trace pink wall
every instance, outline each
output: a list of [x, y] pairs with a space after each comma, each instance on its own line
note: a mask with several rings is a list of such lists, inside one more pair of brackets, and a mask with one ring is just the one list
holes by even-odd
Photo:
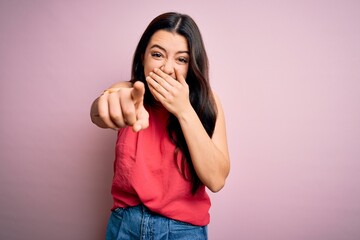
[[0, 239], [12, 240], [19, 239], [102, 239], [111, 204], [110, 190], [115, 132], [96, 128], [89, 120], [90, 102], [105, 88], [115, 81], [128, 79], [132, 54], [141, 33], [152, 18], [165, 11], [174, 10], [191, 14], [201, 27], [210, 58], [212, 85], [222, 100], [226, 113], [232, 168], [225, 190], [211, 196], [213, 200], [210, 239], [289, 240], [317, 240], [360, 239], [360, 125], [360, 1], [222, 1], [215, 3], [208, 1], [135, 1], [1, 1], [0, 5]]

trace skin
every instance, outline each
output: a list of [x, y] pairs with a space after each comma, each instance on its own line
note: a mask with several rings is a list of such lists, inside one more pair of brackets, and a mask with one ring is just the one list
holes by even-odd
[[[190, 152], [194, 167], [199, 178], [211, 191], [216, 192], [222, 189], [229, 173], [230, 167], [224, 113], [218, 97], [214, 94], [218, 114], [214, 131], [212, 138], [209, 137], [201, 122], [191, 104], [189, 98], [189, 88], [185, 80], [188, 71], [190, 55], [186, 39], [182, 35], [162, 30], [155, 32], [150, 40], [143, 57], [144, 72], [150, 91], [156, 100], [160, 102], [167, 110], [176, 116], [179, 121], [181, 127]], [[145, 90], [144, 85], [140, 82], [136, 82], [133, 86], [129, 83], [122, 82], [111, 86], [114, 88], [119, 88], [118, 91], [104, 94], [94, 101], [91, 110], [91, 117], [93, 122], [100, 127], [116, 129], [127, 126], [132, 126], [135, 132], [148, 127], [148, 119], [149, 115], [143, 105], [144, 94]]]

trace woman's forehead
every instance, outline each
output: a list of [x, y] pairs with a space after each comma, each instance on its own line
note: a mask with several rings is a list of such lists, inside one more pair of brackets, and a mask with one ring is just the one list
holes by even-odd
[[183, 36], [175, 32], [173, 32], [162, 30], [157, 30], [152, 36], [149, 42], [148, 47], [150, 48], [155, 45], [156, 45], [160, 46], [166, 50], [187, 51], [188, 51], [188, 48], [187, 39]]

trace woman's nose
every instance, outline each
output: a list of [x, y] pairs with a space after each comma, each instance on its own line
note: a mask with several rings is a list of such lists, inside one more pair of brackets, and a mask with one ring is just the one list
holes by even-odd
[[175, 77], [174, 74], [175, 76], [174, 66], [172, 62], [173, 61], [166, 60], [162, 68], [163, 71], [167, 74], [173, 77]]

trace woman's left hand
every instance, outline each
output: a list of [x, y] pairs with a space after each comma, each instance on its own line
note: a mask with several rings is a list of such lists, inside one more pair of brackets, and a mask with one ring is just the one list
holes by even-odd
[[149, 88], [155, 99], [159, 101], [166, 109], [177, 117], [179, 117], [188, 110], [192, 108], [189, 98], [189, 87], [184, 77], [180, 74], [178, 70], [173, 70], [175, 71], [176, 79], [167, 74], [163, 71], [161, 69], [155, 68], [146, 78]]

